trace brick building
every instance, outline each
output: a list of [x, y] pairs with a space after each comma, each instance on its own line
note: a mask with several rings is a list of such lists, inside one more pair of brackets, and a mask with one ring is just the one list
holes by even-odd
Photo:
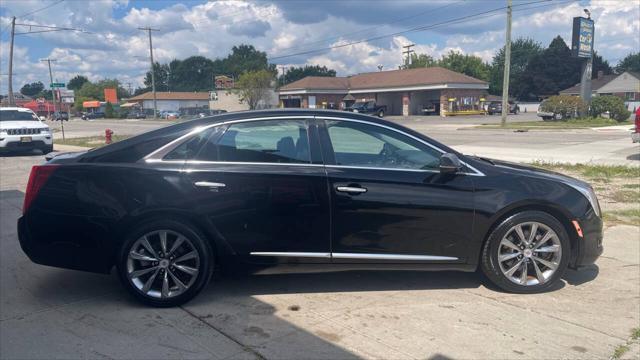
[[430, 109], [443, 116], [450, 115], [481, 112], [488, 87], [487, 83], [469, 76], [439, 67], [422, 68], [365, 73], [347, 77], [306, 77], [279, 88], [280, 106], [287, 107], [345, 109], [356, 101], [375, 101], [380, 105], [387, 105], [387, 115], [421, 115]]

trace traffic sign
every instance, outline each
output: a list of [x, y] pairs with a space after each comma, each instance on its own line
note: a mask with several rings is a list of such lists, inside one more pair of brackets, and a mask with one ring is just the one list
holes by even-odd
[[51, 83], [50, 86], [52, 88], [61, 88], [65, 87], [65, 84], [63, 83]]

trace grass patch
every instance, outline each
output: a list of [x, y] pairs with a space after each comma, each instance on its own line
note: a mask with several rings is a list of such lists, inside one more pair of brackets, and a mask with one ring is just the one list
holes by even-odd
[[640, 203], [640, 193], [639, 191], [627, 190], [618, 190], [613, 193], [612, 198], [613, 200], [617, 202], [628, 203]]
[[[100, 147], [106, 145], [105, 142], [104, 136], [93, 136], [91, 137], [68, 138], [64, 140], [58, 139], [53, 142], [56, 144], [71, 145], [75, 146], [79, 146], [91, 148], [95, 148]], [[120, 141], [128, 138], [132, 136], [126, 135], [113, 135], [112, 140], [114, 142]]]
[[636, 167], [620, 165], [579, 164], [570, 164], [553, 162], [539, 161], [535, 161], [531, 164], [537, 167], [557, 171], [567, 171], [576, 172], [586, 177], [596, 179], [610, 179], [615, 177], [628, 178], [640, 178], [640, 167]]
[[622, 185], [623, 188], [628, 189], [633, 189], [640, 190], [640, 183], [636, 184], [626, 184]]
[[571, 119], [564, 121], [537, 121], [517, 122], [507, 123], [505, 128], [498, 124], [483, 124], [475, 128], [481, 128], [494, 129], [498, 128], [513, 129], [575, 129], [610, 126], [623, 125], [632, 125], [633, 123], [629, 121], [620, 122], [607, 118], [597, 117], [599, 118], [585, 118]]
[[[607, 211], [603, 213], [603, 220], [605, 223], [614, 224], [640, 225], [640, 206], [639, 208], [622, 210]], [[640, 331], [640, 328], [635, 330]]]
[[640, 327], [636, 328], [635, 327], [632, 331], [632, 335], [631, 336], [632, 340], [636, 340], [640, 339]]
[[616, 347], [612, 356], [612, 359], [620, 359], [624, 354], [630, 350], [630, 348], [628, 345], [624, 344]]

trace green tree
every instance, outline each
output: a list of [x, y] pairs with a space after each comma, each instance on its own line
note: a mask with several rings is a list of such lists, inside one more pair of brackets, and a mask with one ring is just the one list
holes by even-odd
[[592, 62], [592, 79], [596, 79], [600, 70], [605, 75], [613, 74], [613, 70], [607, 60], [603, 59], [603, 57], [594, 52]]
[[464, 54], [459, 52], [451, 51], [442, 57], [438, 62], [438, 66], [439, 66], [482, 80], [489, 80], [489, 74], [490, 66], [477, 56]]
[[242, 101], [246, 102], [251, 110], [256, 109], [262, 103], [266, 102], [269, 98], [271, 91], [271, 85], [274, 78], [273, 73], [267, 70], [263, 69], [256, 71], [247, 71], [241, 75], [236, 83], [236, 87], [235, 91], [240, 95]]
[[548, 48], [541, 53], [533, 56], [529, 61], [521, 78], [522, 86], [519, 90], [519, 99], [534, 99], [541, 96], [556, 94], [561, 90], [565, 89], [574, 85], [580, 81], [580, 59], [573, 57], [569, 48], [561, 37], [559, 36], [553, 39]]
[[409, 65], [404, 67], [411, 69], [411, 68], [415, 68], [430, 67], [437, 66], [437, 61], [431, 56], [427, 54], [418, 54], [412, 53], [411, 56], [411, 60]]
[[[156, 91], [169, 91], [168, 81], [169, 75], [169, 66], [166, 64], [162, 64], [155, 62], [153, 66], [154, 73], [155, 79], [155, 85]], [[151, 71], [148, 71], [145, 75], [144, 83], [149, 92], [152, 88], [152, 80]]]
[[26, 96], [28, 96], [32, 97], [36, 95], [44, 90], [44, 86], [42, 82], [38, 81], [39, 82], [35, 82], [28, 84], [26, 84], [20, 89], [20, 93]]
[[336, 77], [336, 70], [329, 69], [325, 66], [313, 65], [315, 66], [306, 65], [303, 67], [291, 67], [287, 69], [286, 73], [282, 76], [280, 76], [280, 83], [284, 85], [298, 80], [308, 76], [329, 77]]
[[237, 78], [242, 74], [247, 71], [251, 72], [261, 70], [265, 70], [269, 72], [274, 76], [277, 76], [276, 64], [268, 64], [267, 53], [256, 50], [254, 46], [242, 44], [238, 46], [233, 46], [230, 54], [222, 60], [220, 69], [223, 74], [231, 75]]
[[615, 69], [616, 73], [620, 74], [626, 71], [636, 72], [640, 72], [640, 52], [634, 53], [629, 54], [624, 58], [617, 64]]
[[69, 80], [66, 87], [70, 90], [78, 90], [87, 82], [89, 82], [88, 78], [84, 76], [80, 75], [77, 75], [70, 80]]
[[[522, 81], [522, 77], [531, 58], [542, 53], [543, 47], [541, 44], [529, 38], [519, 38], [511, 43], [511, 55], [510, 72], [509, 91], [510, 95], [519, 98], [523, 97], [522, 91], [524, 87]], [[489, 93], [496, 95], [502, 95], [505, 54], [505, 49], [503, 46], [494, 56], [491, 65], [489, 84]]]

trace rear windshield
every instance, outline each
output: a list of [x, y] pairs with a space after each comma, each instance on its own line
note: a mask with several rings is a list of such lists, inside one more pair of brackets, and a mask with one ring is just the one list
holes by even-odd
[[0, 121], [37, 121], [39, 120], [33, 113], [29, 112], [13, 110], [0, 110]]

